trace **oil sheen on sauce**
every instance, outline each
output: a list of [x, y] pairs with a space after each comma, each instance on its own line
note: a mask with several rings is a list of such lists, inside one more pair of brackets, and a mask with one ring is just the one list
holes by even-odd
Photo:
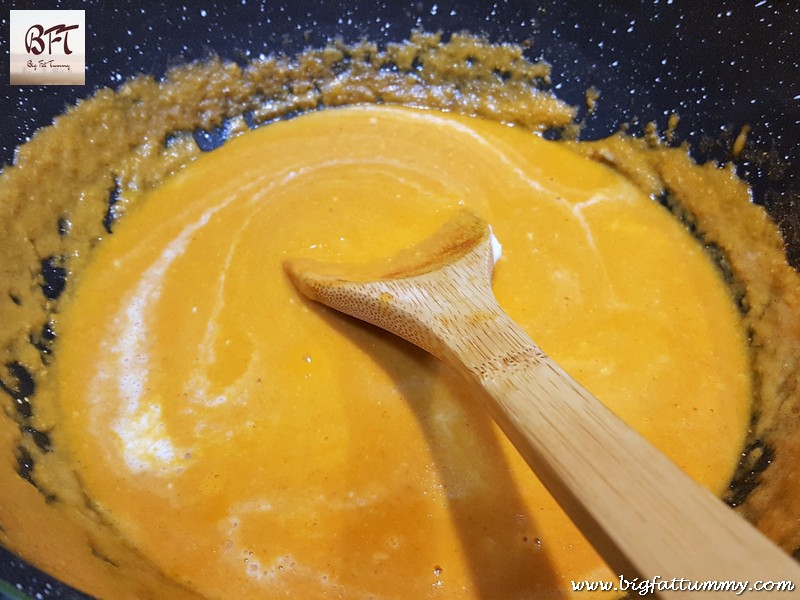
[[407, 108], [376, 106], [331, 109], [272, 124], [231, 140], [173, 177], [132, 210], [78, 278], [76, 292], [63, 313], [57, 372], [63, 423], [60, 429], [88, 494], [120, 533], [171, 577], [211, 598], [316, 597], [378, 598], [475, 597], [519, 598], [571, 592], [570, 579], [614, 578], [483, 411], [469, 386], [436, 360], [408, 344], [301, 298], [285, 276], [281, 264], [292, 256], [357, 262], [391, 255], [424, 238], [465, 206], [488, 221], [504, 247], [493, 285], [500, 304], [564, 368], [704, 485], [719, 494], [730, 479], [741, 449], [750, 412], [750, 383], [745, 342], [734, 305], [717, 271], [694, 239], [660, 206], [611, 169], [522, 130], [479, 119]]

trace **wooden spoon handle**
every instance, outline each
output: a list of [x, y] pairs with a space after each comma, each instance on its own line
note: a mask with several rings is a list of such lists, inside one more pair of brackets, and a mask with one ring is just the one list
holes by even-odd
[[[449, 223], [434, 237], [380, 265], [346, 267], [301, 260], [286, 265], [289, 274], [301, 292], [336, 309], [379, 326], [402, 337], [438, 356], [477, 381], [485, 391], [486, 408], [561, 506], [612, 568], [630, 580], [634, 577], [671, 584], [671, 588], [656, 589], [663, 598], [683, 593], [678, 582], [709, 582], [713, 585], [753, 584], [757, 581], [790, 581], [800, 585], [800, 566], [725, 504], [693, 480], [556, 365], [499, 306], [490, 288], [493, 263], [488, 230], [483, 222], [467, 214]], [[732, 597], [738, 588], [721, 588], [729, 591], [705, 592], [702, 597]]]
[[[454, 350], [454, 365], [479, 381], [487, 394], [486, 408], [569, 516], [609, 564], [628, 579], [661, 577], [662, 582], [683, 578], [689, 581], [723, 581], [798, 580], [798, 565], [747, 522], [692, 479], [636, 432], [625, 424], [546, 355], [498, 306], [493, 316], [469, 334], [460, 329], [448, 342]], [[662, 597], [671, 597], [672, 590], [663, 590]], [[487, 317], [487, 307], [480, 312]]]

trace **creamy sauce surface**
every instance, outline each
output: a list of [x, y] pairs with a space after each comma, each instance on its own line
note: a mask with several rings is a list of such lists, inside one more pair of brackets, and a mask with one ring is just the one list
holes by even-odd
[[487, 597], [520, 598], [546, 591], [568, 594], [571, 579], [614, 578], [483, 411], [468, 384], [421, 350], [301, 298], [284, 274], [281, 263], [294, 256], [357, 262], [391, 255], [426, 237], [463, 207], [489, 221], [504, 250], [495, 268], [495, 292], [501, 305], [565, 369], [708, 488], [720, 494], [730, 479], [743, 445], [750, 412], [750, 377], [741, 323], [722, 280], [695, 240], [661, 207], [613, 170], [520, 129], [435, 111], [373, 106], [321, 111], [254, 130], [201, 157], [134, 207], [76, 280], [77, 287], [63, 314], [57, 373], [62, 419], [60, 429], [88, 494], [120, 533], [171, 577], [209, 597], [343, 597], [354, 598]]

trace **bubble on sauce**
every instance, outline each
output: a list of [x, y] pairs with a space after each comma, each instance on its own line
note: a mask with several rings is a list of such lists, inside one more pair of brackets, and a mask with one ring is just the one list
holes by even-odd
[[404, 541], [404, 537], [400, 535], [392, 535], [387, 537], [384, 545], [387, 549], [393, 550], [397, 550], [403, 545]]
[[[292, 554], [284, 554], [277, 557], [270, 563], [266, 564], [252, 551], [244, 549], [241, 553], [241, 560], [244, 565], [245, 572], [248, 577], [257, 581], [262, 580], [273, 583], [279, 581], [283, 576], [296, 574], [307, 570], [299, 566], [297, 561]], [[320, 581], [324, 580], [326, 584], [329, 580], [329, 575], [322, 573], [320, 576]]]

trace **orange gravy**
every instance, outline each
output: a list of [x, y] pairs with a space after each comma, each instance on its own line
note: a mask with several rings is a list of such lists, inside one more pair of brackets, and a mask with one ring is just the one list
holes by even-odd
[[86, 491], [120, 533], [170, 577], [210, 598], [317, 597], [377, 598], [476, 597], [522, 598], [546, 591], [569, 596], [570, 579], [615, 578], [476, 403], [473, 390], [433, 358], [403, 342], [302, 299], [285, 276], [281, 263], [292, 256], [357, 262], [390, 255], [423, 239], [464, 206], [488, 220], [504, 248], [493, 283], [499, 302], [552, 358], [710, 490], [721, 494], [738, 462], [750, 414], [751, 383], [742, 325], [725, 284], [701, 248], [672, 216], [614, 170], [523, 130], [480, 119], [399, 107], [362, 106], [316, 112], [249, 132], [204, 155], [137, 203], [76, 279], [77, 286], [62, 315], [56, 372], [62, 416], [57, 434], [68, 447]]

